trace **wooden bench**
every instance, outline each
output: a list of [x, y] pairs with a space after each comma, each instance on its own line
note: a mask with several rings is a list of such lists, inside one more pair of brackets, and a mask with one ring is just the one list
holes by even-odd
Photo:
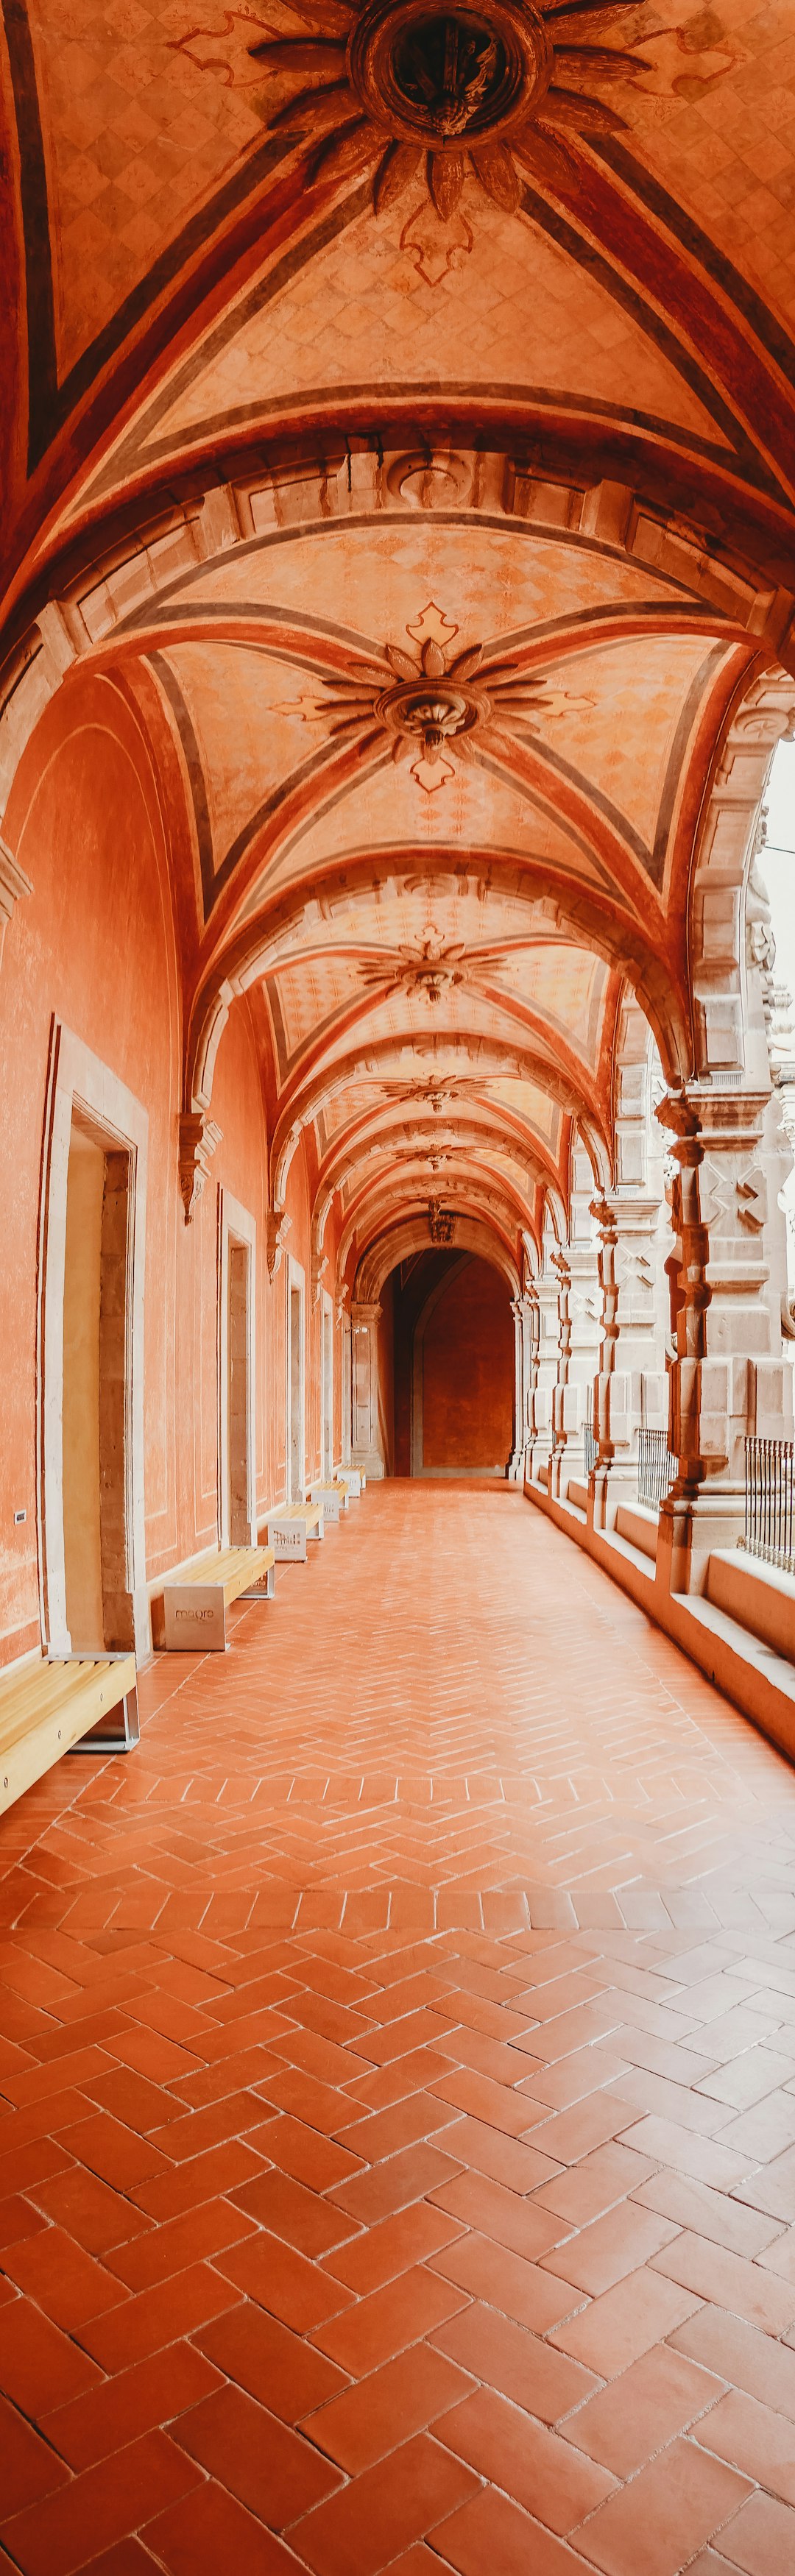
[[337, 1470], [337, 1475], [335, 1481], [347, 1491], [349, 1498], [358, 1498], [365, 1489], [366, 1485], [366, 1471], [351, 1467], [342, 1467]]
[[322, 1540], [324, 1535], [324, 1515], [322, 1506], [314, 1504], [295, 1507], [284, 1507], [269, 1514], [267, 1522], [268, 1541], [275, 1551], [277, 1561], [306, 1561], [308, 1539]]
[[339, 1483], [321, 1482], [311, 1485], [310, 1494], [312, 1504], [323, 1508], [324, 1522], [338, 1523], [343, 1513], [349, 1510], [350, 1498], [347, 1488]]
[[31, 1662], [0, 1679], [0, 1813], [4, 1812], [63, 1755], [73, 1750], [97, 1755], [130, 1750], [139, 1740], [135, 1655], [131, 1653], [92, 1658], [74, 1657]]
[[176, 1580], [165, 1579], [163, 1587], [165, 1650], [224, 1651], [227, 1645], [226, 1612], [237, 1599], [268, 1599], [274, 1595], [274, 1549], [270, 1546], [209, 1551], [194, 1561]]

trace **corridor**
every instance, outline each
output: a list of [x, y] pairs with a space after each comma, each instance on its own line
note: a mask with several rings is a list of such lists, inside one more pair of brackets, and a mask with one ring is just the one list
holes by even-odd
[[275, 1601], [237, 1609], [227, 1657], [160, 1656], [141, 1677], [142, 1746], [130, 1762], [64, 1760], [2, 1819], [0, 2050], [0, 2565], [34, 2576], [212, 2576], [445, 2576], [680, 2576], [783, 2576], [795, 2563], [795, 1775], [768, 1744], [515, 1488], [426, 1482], [374, 1485], [301, 1567], [280, 1567]]

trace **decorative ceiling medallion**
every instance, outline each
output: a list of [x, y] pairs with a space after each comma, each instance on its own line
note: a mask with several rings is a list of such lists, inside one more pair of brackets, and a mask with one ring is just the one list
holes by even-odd
[[600, 95], [604, 88], [654, 68], [636, 53], [592, 41], [645, 0], [540, 0], [536, 7], [528, 0], [455, 0], [446, 10], [432, 0], [372, 0], [360, 10], [349, 0], [317, 0], [318, 32], [252, 46], [251, 56], [279, 75], [295, 71], [307, 82], [272, 118], [272, 130], [290, 128], [317, 141], [313, 172], [334, 179], [371, 166], [376, 212], [389, 207], [424, 166], [431, 201], [443, 222], [453, 213], [470, 167], [490, 200], [509, 213], [520, 205], [523, 174], [552, 187], [577, 183], [569, 144], [590, 133], [621, 131], [625, 121]]
[[383, 663], [353, 663], [349, 672], [325, 683], [330, 696], [317, 704], [317, 713], [331, 717], [331, 738], [374, 742], [380, 734], [391, 747], [393, 761], [412, 760], [411, 775], [426, 793], [433, 793], [455, 775], [456, 760], [472, 759], [474, 732], [500, 722], [537, 731], [542, 717], [557, 718], [568, 704], [590, 704], [592, 700], [572, 700], [544, 680], [526, 679], [511, 660], [490, 662], [483, 668], [484, 644], [476, 644], [449, 659], [439, 635], [458, 632], [431, 603], [407, 634], [424, 635], [416, 660], [394, 645], [386, 644]]
[[439, 933], [432, 924], [420, 950], [403, 947], [394, 952], [387, 952], [377, 966], [361, 968], [365, 985], [383, 986], [386, 977], [387, 997], [400, 991], [410, 995], [421, 995], [433, 1005], [438, 1004], [444, 994], [468, 981], [469, 975], [463, 944], [443, 947]]

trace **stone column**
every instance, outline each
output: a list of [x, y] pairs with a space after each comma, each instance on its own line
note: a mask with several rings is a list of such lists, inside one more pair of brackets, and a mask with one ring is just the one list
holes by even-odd
[[771, 1311], [765, 1229], [781, 1221], [778, 1209], [770, 1210], [760, 1150], [769, 1094], [730, 1092], [704, 1085], [664, 1098], [656, 1114], [672, 1134], [674, 1250], [669, 1263], [675, 1357], [670, 1376], [670, 1446], [679, 1463], [676, 1482], [661, 1512], [656, 1576], [673, 1592], [702, 1589], [710, 1550], [735, 1544], [744, 1524], [745, 1436], [791, 1437], [791, 1416], [785, 1408], [785, 1378], [779, 1322]]
[[538, 1383], [540, 1335], [540, 1311], [538, 1285], [533, 1281], [526, 1286], [523, 1299], [525, 1367], [524, 1384], [524, 1472], [528, 1473], [528, 1467], [531, 1462], [536, 1423], [536, 1399]]
[[618, 1192], [610, 1199], [591, 1202], [597, 1228], [598, 1266], [602, 1296], [602, 1345], [594, 1392], [594, 1432], [603, 1449], [597, 1465], [604, 1471], [600, 1495], [595, 1489], [595, 1526], [611, 1526], [618, 1501], [636, 1497], [639, 1428], [646, 1418], [649, 1395], [659, 1387], [660, 1426], [667, 1428], [667, 1386], [655, 1287], [655, 1243], [660, 1205], [656, 1196]]
[[362, 1469], [375, 1480], [385, 1477], [385, 1464], [381, 1448], [378, 1409], [378, 1353], [377, 1328], [381, 1313], [380, 1303], [351, 1302], [352, 1387], [352, 1464]]
[[556, 1250], [552, 1255], [552, 1266], [557, 1278], [558, 1349], [556, 1381], [553, 1392], [552, 1415], [552, 1444], [549, 1489], [551, 1494], [559, 1495], [563, 1462], [567, 1443], [567, 1406], [571, 1340], [571, 1271], [566, 1253]]
[[583, 1481], [585, 1472], [585, 1424], [591, 1416], [593, 1382], [598, 1362], [600, 1300], [589, 1198], [582, 1207], [573, 1202], [571, 1236], [565, 1255], [566, 1280], [561, 1277], [560, 1332], [560, 1356], [554, 1418], [553, 1492], [564, 1495], [570, 1477]]
[[527, 1477], [539, 1479], [547, 1471], [552, 1447], [554, 1390], [557, 1382], [559, 1359], [558, 1279], [552, 1265], [552, 1257], [548, 1241], [545, 1245], [545, 1257], [536, 1295], [535, 1351], [532, 1367], [532, 1385], [530, 1389]]
[[619, 1333], [619, 1290], [616, 1269], [618, 1234], [616, 1211], [603, 1195], [592, 1200], [590, 1211], [597, 1228], [597, 1269], [602, 1301], [600, 1358], [593, 1389], [593, 1430], [596, 1453], [595, 1466], [588, 1485], [593, 1499], [593, 1523], [598, 1529], [607, 1525], [608, 1485], [617, 1454], [629, 1452], [625, 1382], [615, 1374]]
[[525, 1473], [525, 1461], [530, 1425], [529, 1405], [533, 1362], [533, 1321], [536, 1311], [535, 1302], [526, 1289], [519, 1298], [510, 1302], [514, 1321], [515, 1343], [514, 1441], [508, 1468], [508, 1481], [522, 1483]]

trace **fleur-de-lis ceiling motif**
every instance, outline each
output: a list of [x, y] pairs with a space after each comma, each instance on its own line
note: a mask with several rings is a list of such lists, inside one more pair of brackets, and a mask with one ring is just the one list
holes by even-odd
[[250, 54], [276, 75], [298, 73], [302, 86], [271, 118], [272, 130], [291, 130], [315, 143], [314, 169], [330, 179], [372, 168], [374, 206], [379, 213], [396, 200], [424, 168], [430, 197], [442, 221], [453, 213], [469, 168], [489, 198], [508, 213], [519, 208], [524, 175], [541, 184], [577, 186], [576, 147], [580, 137], [623, 130], [624, 120], [601, 94], [617, 82], [626, 84], [654, 66], [633, 51], [593, 41], [644, 3], [639, 0], [487, 0], [455, 0], [446, 8], [436, 0], [372, 0], [362, 8], [353, 0], [309, 0], [310, 33], [252, 45]]
[[[348, 672], [324, 683], [328, 696], [317, 703], [317, 713], [329, 716], [329, 734], [342, 742], [382, 734], [390, 744], [395, 762], [413, 758], [411, 774], [426, 793], [433, 793], [455, 774], [455, 762], [473, 758], [473, 734], [491, 722], [538, 731], [544, 718], [555, 721], [569, 705], [592, 703], [588, 698], [573, 699], [544, 680], [525, 678], [513, 660], [484, 661], [485, 645], [478, 643], [448, 659], [435, 633], [428, 635], [415, 659], [398, 646], [386, 644], [383, 662], [354, 662]], [[441, 625], [440, 613], [435, 611], [434, 624]]]

